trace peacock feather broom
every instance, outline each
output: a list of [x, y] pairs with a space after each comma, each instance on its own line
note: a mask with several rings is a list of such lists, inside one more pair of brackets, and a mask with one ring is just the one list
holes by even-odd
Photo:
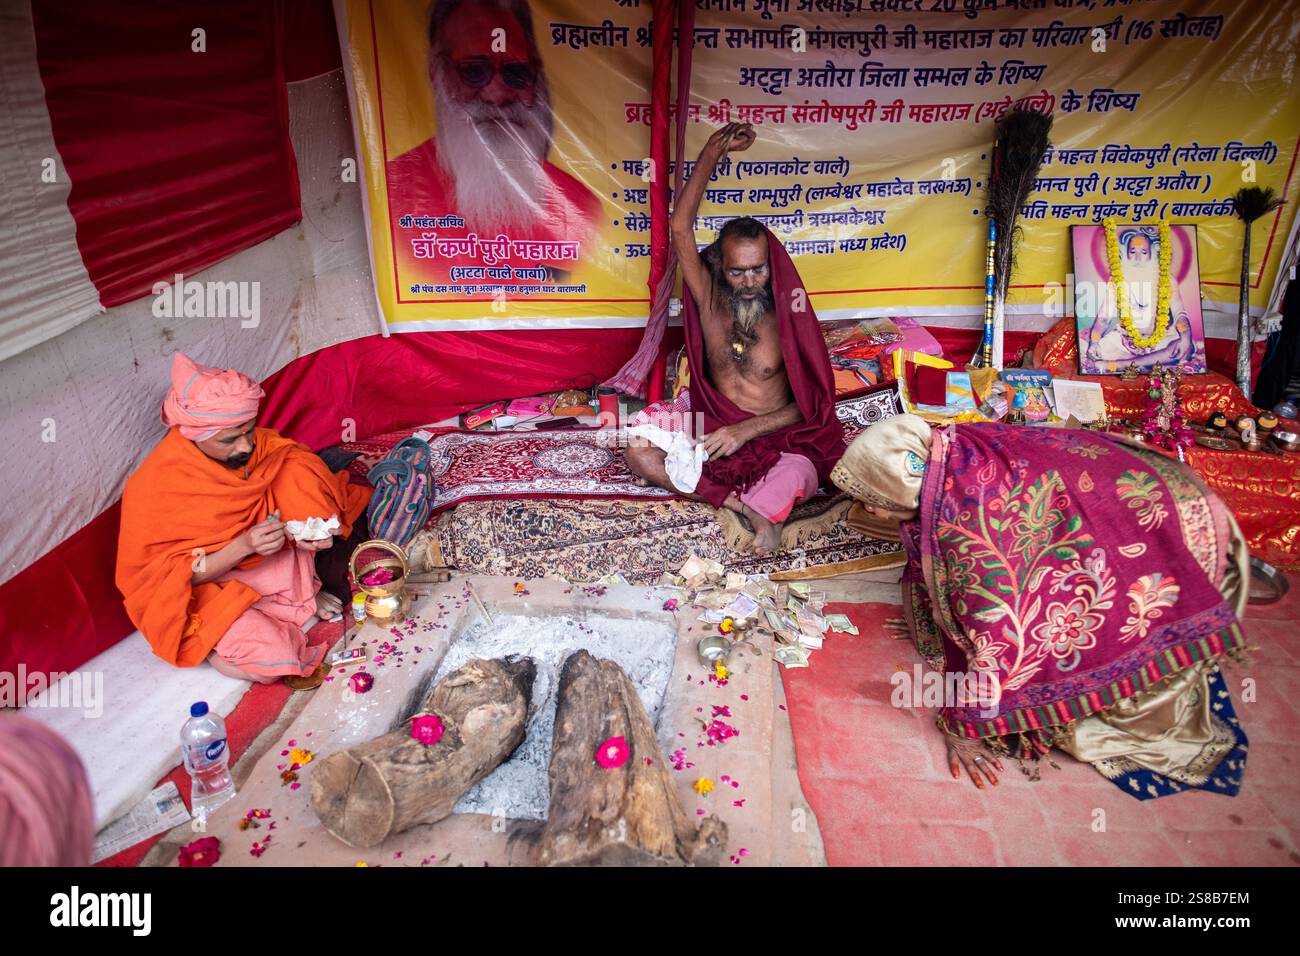
[[987, 212], [993, 244], [992, 317], [986, 313], [984, 339], [973, 363], [978, 366], [1002, 366], [1002, 344], [1005, 321], [1005, 303], [1016, 259], [1015, 251], [1020, 231], [1017, 222], [1021, 209], [1032, 190], [1048, 146], [1052, 115], [1017, 106], [1005, 113], [996, 125], [996, 136], [987, 188]]
[[1252, 225], [1254, 221], [1281, 207], [1285, 201], [1277, 196], [1272, 187], [1263, 188], [1253, 186], [1240, 189], [1231, 197], [1235, 214], [1244, 224], [1237, 338], [1236, 382], [1246, 398], [1250, 400], [1250, 356], [1252, 340], [1249, 304], [1250, 254]]

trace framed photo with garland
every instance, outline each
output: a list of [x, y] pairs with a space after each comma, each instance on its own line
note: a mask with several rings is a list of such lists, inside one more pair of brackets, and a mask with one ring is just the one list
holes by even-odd
[[1109, 219], [1098, 225], [1071, 227], [1074, 275], [1074, 292], [1080, 373], [1092, 375], [1123, 374], [1131, 365], [1142, 371], [1158, 366], [1177, 367], [1187, 374], [1206, 371], [1205, 342], [1200, 298], [1196, 226], [1159, 223], [1118, 223]]

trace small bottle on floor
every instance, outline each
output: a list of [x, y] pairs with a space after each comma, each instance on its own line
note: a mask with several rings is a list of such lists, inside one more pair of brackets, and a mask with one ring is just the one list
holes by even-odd
[[190, 717], [182, 727], [181, 736], [183, 762], [192, 780], [191, 806], [193, 817], [203, 818], [235, 796], [235, 788], [228, 767], [229, 757], [226, 728], [223, 720], [219, 715], [209, 712], [207, 703], [200, 701], [191, 706]]

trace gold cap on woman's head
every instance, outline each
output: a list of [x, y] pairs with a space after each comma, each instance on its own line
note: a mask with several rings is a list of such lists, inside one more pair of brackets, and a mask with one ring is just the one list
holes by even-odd
[[911, 511], [918, 507], [920, 493], [931, 446], [931, 426], [917, 415], [904, 414], [889, 418], [867, 428], [855, 438], [831, 473], [831, 480], [845, 492], [866, 504], [897, 511]]

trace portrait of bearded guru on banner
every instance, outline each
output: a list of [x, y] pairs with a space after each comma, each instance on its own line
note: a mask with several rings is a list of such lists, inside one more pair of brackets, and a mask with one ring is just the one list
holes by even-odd
[[[1190, 374], [1207, 370], [1200, 295], [1196, 227], [1191, 225], [1169, 225], [1167, 290], [1162, 290], [1161, 265], [1161, 230], [1158, 224], [1115, 224], [1114, 249], [1109, 248], [1105, 225], [1072, 227], [1075, 311], [1079, 345], [1079, 371], [1084, 374], [1120, 374], [1133, 364], [1141, 371], [1157, 366], [1177, 366]], [[1156, 336], [1163, 312], [1164, 335]], [[1119, 276], [1112, 276], [1112, 263], [1118, 263]]]
[[[427, 71], [433, 94], [435, 135], [386, 163], [386, 180], [399, 286], [406, 293], [413, 283], [449, 283], [452, 266], [513, 267], [524, 270], [547, 269], [546, 282], [562, 281], [590, 252], [601, 214], [601, 202], [586, 185], [548, 160], [555, 121], [545, 68], [535, 36], [532, 13], [527, 0], [434, 0], [420, 26], [428, 40]], [[541, 276], [516, 277], [536, 282]]]

